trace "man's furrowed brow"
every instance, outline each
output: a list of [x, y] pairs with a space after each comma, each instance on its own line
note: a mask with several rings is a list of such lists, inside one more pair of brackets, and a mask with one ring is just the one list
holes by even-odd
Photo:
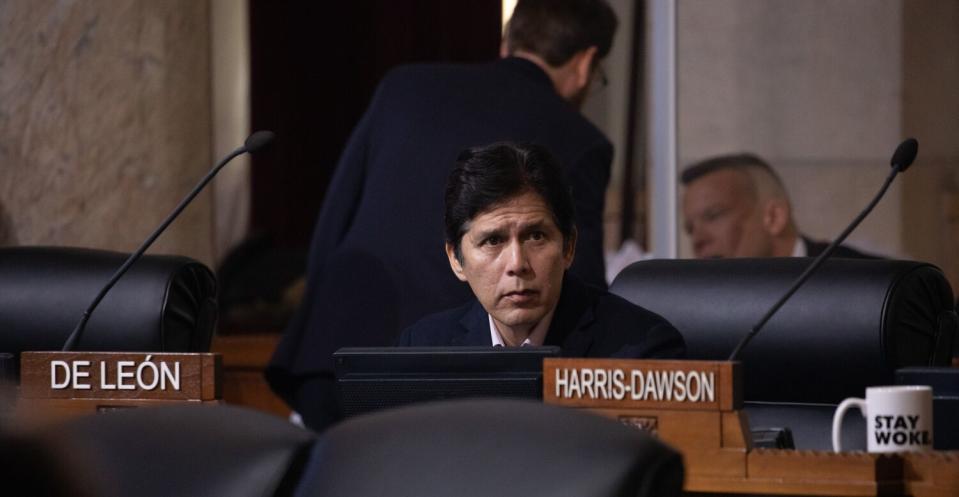
[[498, 226], [496, 227], [491, 227], [484, 229], [477, 230], [474, 235], [474, 239], [481, 240], [491, 237], [489, 236], [496, 236], [505, 237], [509, 231], [504, 227]]
[[540, 229], [541, 230], [546, 228], [549, 224], [547, 219], [543, 218], [539, 218], [531, 221], [527, 223], [524, 223], [519, 226], [519, 231], [524, 232]]

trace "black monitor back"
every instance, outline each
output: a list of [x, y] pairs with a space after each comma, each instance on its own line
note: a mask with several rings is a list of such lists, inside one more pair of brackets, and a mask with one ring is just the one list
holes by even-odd
[[333, 354], [340, 406], [344, 416], [351, 416], [386, 408], [419, 402], [457, 398], [487, 397], [542, 398], [542, 362], [544, 358], [559, 356], [560, 347], [462, 347], [342, 348]]

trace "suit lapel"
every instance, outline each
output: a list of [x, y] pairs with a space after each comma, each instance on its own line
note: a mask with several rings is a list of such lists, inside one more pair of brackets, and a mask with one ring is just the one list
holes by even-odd
[[452, 345], [461, 346], [492, 346], [488, 317], [489, 316], [478, 301], [474, 301], [473, 305], [470, 308], [464, 315], [460, 321], [460, 324], [466, 332], [454, 338]]
[[594, 319], [593, 305], [595, 300], [590, 289], [575, 278], [568, 275], [564, 277], [560, 299], [545, 341], [545, 345], [561, 345], [563, 356], [572, 357], [586, 357], [594, 338], [587, 332]]

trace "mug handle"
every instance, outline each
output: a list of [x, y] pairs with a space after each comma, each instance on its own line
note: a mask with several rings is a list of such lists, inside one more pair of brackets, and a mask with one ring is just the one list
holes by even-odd
[[842, 452], [840, 441], [840, 434], [843, 418], [847, 410], [851, 407], [855, 407], [859, 409], [864, 417], [866, 412], [866, 404], [864, 399], [858, 398], [847, 398], [839, 404], [834, 415], [832, 427], [832, 444], [834, 452]]

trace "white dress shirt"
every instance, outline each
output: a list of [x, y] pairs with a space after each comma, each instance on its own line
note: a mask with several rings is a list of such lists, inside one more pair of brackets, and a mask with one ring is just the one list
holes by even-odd
[[[543, 346], [547, 332], [551, 323], [555, 309], [546, 315], [534, 328], [529, 335], [520, 346]], [[506, 346], [504, 339], [496, 326], [492, 316], [488, 314], [492, 346]]]
[[802, 237], [797, 237], [792, 254], [793, 257], [806, 257], [807, 253], [806, 246]]

